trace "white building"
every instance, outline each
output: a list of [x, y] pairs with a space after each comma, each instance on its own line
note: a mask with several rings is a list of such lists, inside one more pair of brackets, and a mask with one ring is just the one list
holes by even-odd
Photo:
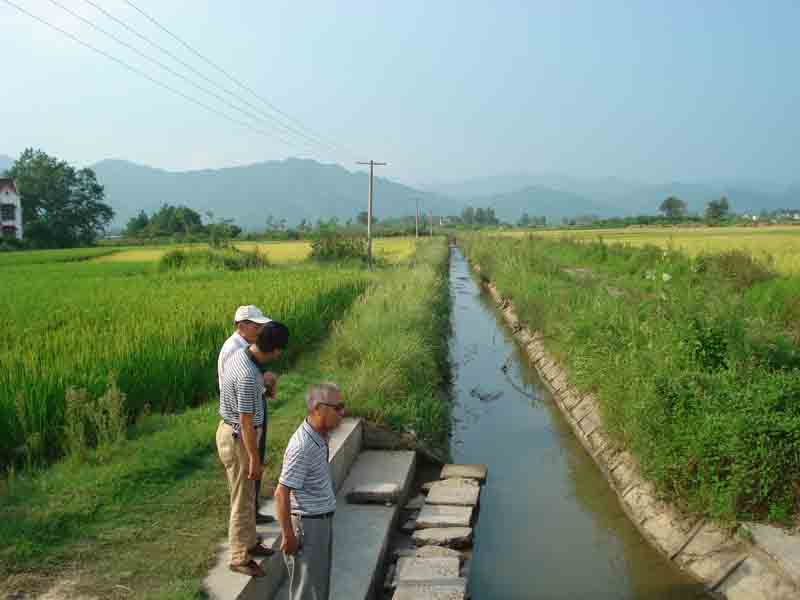
[[23, 238], [22, 206], [14, 181], [9, 178], [0, 178], [0, 238], [7, 238], [12, 237], [22, 241]]

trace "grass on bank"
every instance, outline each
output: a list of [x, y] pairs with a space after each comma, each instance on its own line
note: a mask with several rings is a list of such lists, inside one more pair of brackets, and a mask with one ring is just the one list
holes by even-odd
[[[214, 402], [176, 414], [143, 416], [122, 442], [87, 452], [84, 462], [66, 459], [41, 472], [8, 481], [0, 493], [0, 591], [42, 591], [58, 581], [72, 581], [71, 594], [105, 598], [187, 599], [200, 597], [201, 582], [214, 558], [214, 549], [226, 532], [228, 501], [226, 482], [216, 454], [214, 435], [218, 421]], [[439, 391], [446, 375], [443, 341], [434, 336], [447, 328], [446, 248], [440, 239], [418, 251], [416, 264], [376, 271], [369, 291], [350, 308], [328, 337], [317, 346], [307, 346], [302, 339], [291, 338], [304, 351], [280, 379], [278, 399], [270, 405], [266, 480], [276, 480], [286, 442], [304, 415], [304, 392], [311, 383], [326, 379], [343, 385], [349, 413], [369, 416], [403, 430], [414, 429], [429, 439], [443, 440], [449, 424], [449, 413]], [[436, 318], [426, 316], [425, 306], [437, 305]], [[379, 384], [364, 385], [367, 373]], [[391, 290], [391, 311], [385, 304]]]
[[556, 352], [569, 370], [571, 382], [598, 395], [606, 425], [619, 444], [633, 451], [644, 473], [664, 495], [692, 511], [727, 520], [746, 519], [790, 520], [798, 512], [800, 469], [800, 331], [796, 317], [800, 300], [800, 277], [780, 278], [745, 253], [733, 252], [690, 259], [681, 253], [654, 247], [636, 249], [610, 244], [531, 239], [504, 239], [475, 236], [462, 239], [467, 254], [514, 304], [522, 320], [545, 334], [548, 349]]

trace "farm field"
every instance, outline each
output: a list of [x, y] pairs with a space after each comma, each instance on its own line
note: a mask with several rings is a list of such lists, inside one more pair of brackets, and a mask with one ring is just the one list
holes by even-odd
[[285, 322], [297, 338], [309, 344], [324, 337], [330, 322], [339, 317], [368, 284], [367, 271], [305, 264], [239, 272], [200, 270], [158, 273], [147, 263], [103, 263], [90, 261], [3, 267], [4, 286], [0, 290], [0, 320], [5, 342], [0, 351], [0, 465], [24, 456], [31, 461], [56, 458], [65, 450], [65, 395], [68, 388], [85, 388], [93, 400], [105, 393], [111, 373], [126, 397], [126, 410], [133, 416], [144, 410], [169, 412], [199, 403], [214, 390], [213, 366], [220, 341], [230, 335], [232, 314], [238, 304], [257, 303], [274, 318]]
[[[278, 398], [270, 402], [266, 481], [275, 481], [285, 444], [305, 414], [304, 394], [309, 384], [330, 379], [342, 385], [349, 414], [368, 417], [375, 422], [415, 432], [434, 443], [448, 439], [449, 405], [441, 401], [448, 323], [447, 248], [442, 239], [420, 244], [411, 262], [376, 271], [304, 264], [233, 273], [201, 270], [161, 274], [146, 263], [85, 263], [7, 269], [6, 274], [16, 273], [29, 292], [58, 289], [43, 306], [56, 320], [28, 323], [19, 308], [12, 323], [44, 347], [39, 377], [80, 381], [84, 370], [96, 378], [102, 390], [105, 369], [76, 359], [82, 355], [115, 361], [128, 375], [117, 380], [130, 401], [152, 403], [115, 443], [88, 448], [83, 456], [68, 455], [65, 459], [0, 479], [0, 597], [19, 589], [37, 593], [57, 588], [63, 597], [196, 599], [217, 545], [227, 529], [228, 492], [213, 437], [219, 418], [213, 392], [216, 352], [231, 330], [230, 311], [246, 297], [289, 325], [291, 333], [289, 352], [272, 369], [280, 374]], [[58, 421], [34, 419], [48, 438], [58, 440]], [[169, 385], [178, 391], [174, 398], [188, 400], [188, 405], [169, 404]], [[15, 331], [15, 349], [34, 345]], [[58, 416], [60, 397], [54, 394], [52, 407]], [[9, 300], [0, 291], [0, 309]], [[0, 352], [0, 362], [14, 358]]]
[[[759, 228], [750, 227], [644, 228], [577, 230], [532, 230], [528, 233], [549, 238], [569, 237], [574, 239], [595, 241], [600, 238], [609, 243], [617, 243], [638, 247], [650, 244], [668, 248], [679, 249], [693, 256], [703, 253], [717, 253], [735, 249], [744, 250], [781, 273], [788, 274], [800, 274], [800, 227], [788, 226], [771, 226]], [[518, 231], [510, 235], [524, 235]]]
[[[301, 262], [309, 257], [312, 248], [308, 241], [280, 241], [278, 242], [238, 242], [234, 245], [241, 250], [252, 251], [256, 249], [265, 254], [272, 263], [279, 264], [284, 264]], [[119, 247], [114, 253], [98, 258], [98, 262], [149, 262], [156, 261], [169, 251], [179, 248], [189, 250], [193, 247], [206, 247], [205, 243], [200, 245], [184, 245], [149, 247]], [[375, 256], [391, 262], [397, 262], [409, 257], [414, 249], [414, 238], [379, 238], [373, 241]]]

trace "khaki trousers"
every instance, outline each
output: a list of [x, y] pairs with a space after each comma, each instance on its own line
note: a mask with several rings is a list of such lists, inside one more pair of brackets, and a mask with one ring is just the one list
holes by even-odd
[[230, 565], [239, 565], [247, 563], [250, 559], [247, 550], [257, 544], [255, 516], [253, 509], [255, 498], [255, 488], [254, 481], [248, 479], [249, 459], [241, 436], [233, 438], [233, 428], [220, 420], [216, 435], [218, 453], [226, 473], [230, 495], [229, 543], [231, 555]]

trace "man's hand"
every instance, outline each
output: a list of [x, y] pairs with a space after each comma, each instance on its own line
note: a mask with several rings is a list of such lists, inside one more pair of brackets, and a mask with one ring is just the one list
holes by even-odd
[[262, 477], [262, 467], [259, 455], [255, 454], [250, 456], [249, 464], [248, 479], [251, 480], [260, 480]]
[[263, 377], [267, 397], [275, 398], [277, 393], [277, 377], [274, 373], [270, 372], [264, 372]]
[[282, 535], [281, 550], [285, 555], [292, 555], [296, 554], [299, 548], [299, 541], [292, 528], [291, 527]]

